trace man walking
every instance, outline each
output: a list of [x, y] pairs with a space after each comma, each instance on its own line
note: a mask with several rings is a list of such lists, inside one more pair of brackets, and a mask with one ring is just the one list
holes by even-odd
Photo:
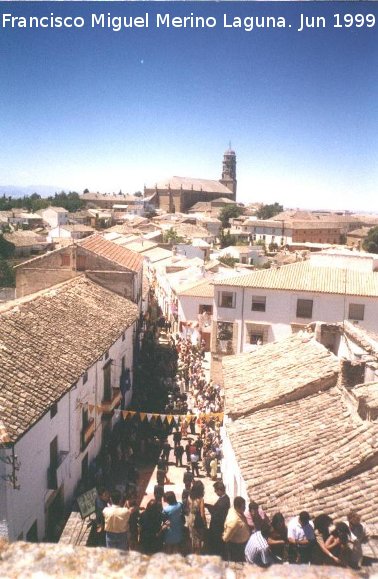
[[211, 518], [208, 537], [208, 546], [210, 554], [224, 557], [224, 543], [222, 537], [225, 522], [230, 506], [230, 500], [225, 491], [225, 487], [222, 481], [217, 481], [213, 486], [215, 492], [219, 498], [214, 505], [208, 504], [206, 502], [205, 506], [211, 514]]

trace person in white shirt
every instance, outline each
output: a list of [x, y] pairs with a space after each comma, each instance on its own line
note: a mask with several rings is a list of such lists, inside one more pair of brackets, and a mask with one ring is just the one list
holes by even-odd
[[288, 539], [290, 547], [289, 552], [289, 561], [292, 562], [302, 564], [309, 564], [311, 561], [311, 556], [312, 550], [315, 540], [314, 528], [310, 520], [310, 514], [306, 511], [302, 511], [299, 516], [290, 520], [288, 524]]
[[269, 567], [271, 564], [279, 562], [278, 561], [271, 552], [268, 542], [270, 527], [269, 522], [265, 521], [261, 526], [261, 530], [254, 532], [250, 537], [245, 548], [245, 558], [248, 563], [256, 565], [260, 567]]

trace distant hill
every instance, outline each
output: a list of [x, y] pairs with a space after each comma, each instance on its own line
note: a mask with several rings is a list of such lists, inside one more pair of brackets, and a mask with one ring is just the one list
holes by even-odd
[[21, 186], [9, 185], [0, 185], [0, 196], [5, 195], [11, 196], [15, 198], [26, 196], [29, 196], [34, 193], [38, 193], [42, 197], [47, 197], [63, 190], [67, 192], [71, 189], [66, 188], [58, 186], [40, 185]]

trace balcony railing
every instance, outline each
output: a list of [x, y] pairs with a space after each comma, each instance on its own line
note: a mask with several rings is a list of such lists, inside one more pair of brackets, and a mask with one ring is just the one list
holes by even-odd
[[110, 390], [112, 391], [111, 398], [110, 400], [103, 400], [101, 403], [102, 410], [103, 414], [107, 414], [112, 413], [114, 409], [118, 406], [122, 399], [122, 394], [120, 389], [118, 388], [114, 388], [114, 387]]
[[94, 418], [91, 418], [88, 422], [86, 426], [82, 428], [81, 435], [81, 450], [84, 450], [88, 445], [94, 436], [95, 429], [95, 425]]

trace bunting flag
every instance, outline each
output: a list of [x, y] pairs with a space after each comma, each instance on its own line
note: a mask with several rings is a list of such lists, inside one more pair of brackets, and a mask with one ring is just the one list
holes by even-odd
[[[149, 422], [159, 420], [164, 421], [169, 425], [173, 424], [178, 426], [184, 422], [188, 423], [195, 422], [199, 423], [203, 421], [207, 422], [215, 419], [223, 423], [224, 413], [222, 412], [218, 412], [180, 415], [172, 414], [151, 413], [129, 410], [122, 410], [118, 408], [112, 410], [116, 416], [123, 416], [124, 420], [129, 420], [135, 417], [139, 418], [142, 422], [146, 420]], [[108, 411], [108, 407], [106, 406], [77, 402], [77, 408], [81, 408], [87, 405], [90, 413], [94, 411], [97, 415]]]

